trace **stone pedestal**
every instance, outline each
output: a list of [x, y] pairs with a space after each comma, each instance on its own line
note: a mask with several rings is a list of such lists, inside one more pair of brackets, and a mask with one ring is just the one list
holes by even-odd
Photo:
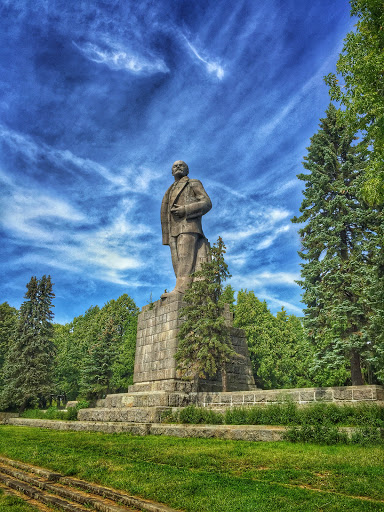
[[[177, 296], [162, 299], [144, 307], [138, 317], [138, 323], [137, 338], [133, 385], [129, 387], [129, 392], [147, 392], [154, 391], [177, 392], [190, 392], [192, 384], [188, 381], [181, 380], [176, 369], [177, 364], [174, 356], [176, 352], [178, 343], [177, 336], [178, 329], [182, 322], [179, 317], [179, 312], [182, 305], [182, 298]], [[231, 338], [233, 347], [237, 355], [227, 368], [228, 391], [249, 390], [255, 389], [250, 360], [244, 331], [231, 327]], [[219, 373], [214, 379], [199, 379], [199, 391], [221, 391], [221, 377]], [[227, 321], [231, 326], [234, 318], [227, 306], [225, 313]]]

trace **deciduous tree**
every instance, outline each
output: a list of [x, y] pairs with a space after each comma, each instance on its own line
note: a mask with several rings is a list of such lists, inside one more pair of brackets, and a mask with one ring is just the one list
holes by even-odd
[[361, 130], [363, 139], [360, 150], [365, 152], [369, 157], [366, 169], [367, 179], [364, 187], [365, 195], [372, 204], [382, 203], [384, 199], [384, 6], [382, 0], [350, 0], [351, 6], [351, 15], [358, 18], [356, 30], [348, 33], [344, 41], [344, 46], [336, 67], [341, 83], [336, 75], [331, 73], [325, 78], [330, 88], [331, 99], [339, 101], [345, 108], [346, 122], [353, 127], [354, 131]]
[[258, 387], [265, 389], [271, 389], [300, 387], [310, 385], [310, 377], [308, 370], [313, 354], [300, 320], [292, 314], [288, 316], [283, 309], [274, 316], [270, 311], [265, 301], [261, 302], [255, 295], [253, 291], [239, 290], [237, 297], [237, 302], [235, 309], [234, 325], [246, 331], [248, 345], [255, 381]]
[[90, 398], [96, 398], [110, 392], [124, 392], [132, 381], [136, 341], [137, 319], [138, 310], [132, 298], [125, 293], [117, 299], [109, 301], [101, 309], [97, 306], [89, 308], [84, 315], [77, 317], [70, 323], [63, 326], [55, 326], [55, 342], [57, 346], [58, 353], [56, 361], [56, 389], [65, 391], [69, 398], [74, 399], [80, 395]]

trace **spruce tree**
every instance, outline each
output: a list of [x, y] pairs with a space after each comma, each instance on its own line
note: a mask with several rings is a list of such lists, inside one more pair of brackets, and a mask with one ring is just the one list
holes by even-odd
[[17, 317], [18, 311], [14, 308], [10, 306], [7, 302], [3, 302], [5, 303], [0, 304], [0, 391], [3, 386], [2, 374], [2, 370], [4, 363], [5, 357], [8, 352], [11, 341], [14, 336], [15, 326], [16, 328]]
[[178, 369], [182, 375], [193, 379], [196, 390], [199, 378], [214, 377], [220, 370], [222, 381], [223, 392], [227, 390], [226, 366], [235, 353], [231, 344], [230, 329], [224, 316], [224, 309], [223, 282], [230, 276], [227, 265], [224, 259], [225, 246], [220, 236], [215, 244], [210, 248], [210, 260], [202, 264], [201, 269], [193, 274], [193, 279], [184, 296], [185, 305], [180, 312], [184, 321], [179, 330], [178, 337], [179, 343], [177, 352], [175, 356], [178, 363]]
[[369, 324], [369, 331], [370, 339], [375, 341], [370, 343], [366, 359], [367, 372], [369, 377], [369, 383], [384, 383], [384, 253], [383, 249], [384, 243], [384, 211], [379, 212], [379, 219], [381, 216], [381, 223], [380, 228], [372, 240], [370, 253], [373, 255], [372, 260], [374, 270], [372, 284], [366, 291], [367, 302], [370, 306], [372, 311]]
[[92, 343], [84, 360], [81, 378], [81, 387], [83, 395], [88, 399], [94, 399], [103, 397], [111, 392], [112, 366], [116, 358], [119, 336], [112, 317], [108, 317], [103, 320], [103, 325], [97, 339]]
[[381, 218], [377, 211], [369, 208], [361, 197], [364, 161], [354, 145], [354, 135], [348, 127], [340, 123], [340, 112], [331, 104], [326, 112], [326, 118], [321, 119], [320, 129], [312, 138], [304, 164], [309, 173], [297, 175], [299, 179], [305, 182], [304, 199], [300, 208], [301, 216], [292, 218], [293, 222], [306, 224], [299, 231], [302, 243], [302, 251], [298, 253], [304, 261], [301, 272], [302, 279], [299, 283], [304, 288], [303, 301], [306, 305], [304, 322], [309, 335], [317, 350], [317, 363], [331, 369], [341, 369], [348, 359], [352, 385], [363, 384], [362, 363], [367, 350], [372, 341], [366, 332], [371, 312], [365, 291], [372, 286], [373, 275], [372, 252], [370, 245], [371, 238], [376, 233]]
[[4, 384], [0, 403], [2, 408], [17, 407], [22, 411], [28, 406], [40, 404], [38, 405], [44, 406], [48, 397], [52, 391], [52, 370], [54, 361], [55, 349], [52, 341], [53, 335], [53, 327], [51, 322], [53, 318], [52, 307], [53, 292], [51, 278], [45, 275], [39, 280], [33, 276], [27, 286], [26, 299], [21, 305], [14, 338], [9, 348], [3, 370]]

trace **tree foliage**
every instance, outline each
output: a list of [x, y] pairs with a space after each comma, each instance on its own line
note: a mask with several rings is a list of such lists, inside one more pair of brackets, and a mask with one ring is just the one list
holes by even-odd
[[7, 302], [3, 302], [5, 303], [0, 304], [0, 389], [2, 385], [2, 370], [4, 363], [5, 357], [9, 349], [11, 341], [14, 336], [17, 320], [18, 310], [10, 306]]
[[304, 331], [300, 319], [292, 315], [288, 315], [284, 309], [277, 313], [276, 317], [270, 312], [265, 301], [261, 302], [255, 295], [253, 291], [239, 290], [237, 297], [237, 302], [235, 309], [234, 325], [245, 330], [256, 385], [264, 389], [289, 388], [306, 386], [311, 385], [308, 372], [308, 368], [312, 360], [313, 352]]
[[349, 360], [351, 384], [363, 384], [363, 378], [361, 370], [375, 341], [369, 334], [369, 320], [372, 313], [372, 300], [368, 295], [373, 288], [375, 266], [373, 261], [379, 249], [377, 236], [383, 221], [382, 212], [368, 207], [361, 196], [364, 163], [364, 157], [353, 144], [354, 136], [350, 129], [340, 122], [340, 112], [331, 104], [326, 113], [326, 118], [321, 119], [320, 129], [312, 138], [304, 164], [309, 173], [297, 175], [299, 179], [305, 182], [304, 199], [300, 208], [302, 215], [292, 221], [306, 224], [299, 231], [303, 249], [299, 254], [303, 260], [300, 284], [304, 287], [303, 301], [307, 306], [305, 310], [305, 325], [312, 341], [317, 350], [317, 361], [319, 365], [339, 372], [340, 376], [345, 372], [345, 360]]
[[226, 388], [226, 365], [234, 354], [230, 338], [230, 330], [224, 315], [224, 299], [228, 293], [223, 296], [223, 283], [230, 275], [224, 259], [225, 247], [223, 240], [219, 237], [216, 243], [209, 249], [210, 260], [202, 264], [201, 269], [193, 274], [193, 279], [184, 296], [185, 305], [180, 312], [184, 321], [179, 330], [178, 337], [179, 343], [177, 352], [175, 356], [178, 363], [178, 368], [182, 375], [193, 378], [196, 386], [199, 378], [214, 377], [220, 370], [224, 392]]
[[346, 122], [353, 127], [354, 131], [362, 130], [363, 138], [361, 149], [370, 157], [366, 168], [367, 178], [364, 188], [365, 195], [371, 204], [384, 202], [384, 8], [382, 0], [350, 0], [351, 6], [351, 15], [356, 16], [358, 20], [355, 31], [348, 33], [344, 41], [344, 46], [336, 67], [337, 72], [342, 78], [344, 83], [340, 84], [336, 74], [330, 73], [325, 79], [330, 88], [330, 94], [332, 99], [340, 102], [345, 108]]
[[73, 321], [64, 325], [55, 324], [54, 341], [57, 348], [57, 353], [55, 365], [55, 375], [56, 391], [65, 393], [68, 399], [73, 400], [79, 396], [80, 391], [82, 370], [88, 349], [91, 345], [98, 335], [98, 324], [97, 319], [101, 309], [97, 306], [91, 306], [84, 314], [74, 318]]
[[133, 300], [126, 293], [117, 299], [109, 301], [101, 309], [97, 306], [90, 307], [85, 314], [75, 318], [72, 322], [63, 326], [55, 326], [55, 342], [57, 346], [56, 373], [56, 387], [58, 391], [64, 391], [71, 400], [81, 396], [91, 399], [100, 397], [110, 392], [126, 391], [128, 386], [132, 382], [136, 340], [137, 320], [138, 309]]
[[39, 402], [43, 405], [52, 391], [52, 383], [55, 348], [52, 340], [53, 336], [53, 327], [51, 321], [53, 319], [52, 302], [54, 295], [50, 276], [45, 275], [39, 280], [33, 276], [27, 286], [26, 299], [22, 304], [14, 335], [5, 359], [3, 374], [4, 384], [1, 395], [1, 408], [17, 407], [22, 410], [29, 405], [35, 404]]

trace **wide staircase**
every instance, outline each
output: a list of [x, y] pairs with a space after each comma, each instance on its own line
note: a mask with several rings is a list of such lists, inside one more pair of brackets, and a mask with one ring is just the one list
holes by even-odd
[[222, 411], [231, 407], [265, 406], [289, 400], [302, 406], [317, 402], [342, 404], [373, 403], [384, 405], [384, 387], [376, 385], [366, 385], [364, 386], [332, 387], [324, 388], [303, 388], [272, 390], [252, 390], [246, 391], [186, 393], [188, 392], [144, 391], [108, 395], [105, 399], [99, 400], [94, 408], [80, 410], [78, 417], [80, 421], [105, 422], [147, 423], [159, 423], [164, 412], [187, 406], [192, 404], [198, 406]]
[[174, 408], [184, 407], [195, 401], [191, 395], [186, 393], [172, 393], [161, 391], [148, 391], [142, 392], [115, 394], [108, 395], [105, 399], [98, 400], [95, 408], [83, 409], [78, 412], [78, 420], [83, 421], [119, 422], [140, 423], [160, 423], [162, 412], [171, 410]]

